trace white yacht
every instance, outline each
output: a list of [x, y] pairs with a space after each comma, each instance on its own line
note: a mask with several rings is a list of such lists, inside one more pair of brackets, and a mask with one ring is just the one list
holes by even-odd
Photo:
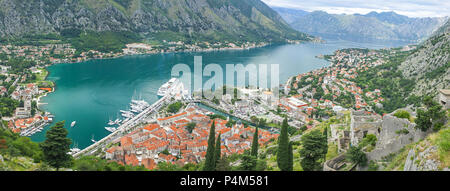
[[76, 123], [76, 121], [74, 121], [71, 123], [71, 127], [74, 127]]
[[157, 93], [157, 95], [162, 97], [166, 95], [169, 92], [167, 92], [177, 80], [176, 78], [171, 78], [171, 79], [160, 87]]
[[94, 137], [93, 133], [92, 136], [91, 141], [94, 143], [98, 142], [94, 139]]
[[105, 127], [106, 130], [112, 133], [113, 131], [114, 133], [117, 129], [113, 127]]

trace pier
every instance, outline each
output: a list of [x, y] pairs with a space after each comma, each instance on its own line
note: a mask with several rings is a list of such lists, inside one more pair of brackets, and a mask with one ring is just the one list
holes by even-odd
[[102, 148], [108, 144], [112, 141], [122, 136], [145, 119], [146, 117], [154, 112], [158, 111], [161, 107], [170, 102], [170, 95], [166, 95], [160, 99], [147, 108], [137, 115], [132, 118], [128, 121], [120, 125], [116, 131], [112, 133], [91, 145], [80, 151], [72, 155], [75, 158], [77, 158], [84, 155], [89, 155], [94, 153], [98, 148]]

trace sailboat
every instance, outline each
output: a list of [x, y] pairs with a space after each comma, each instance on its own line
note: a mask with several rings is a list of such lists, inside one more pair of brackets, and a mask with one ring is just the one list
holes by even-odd
[[108, 125], [114, 125], [115, 122], [113, 121], [112, 120], [110, 116], [109, 119]]

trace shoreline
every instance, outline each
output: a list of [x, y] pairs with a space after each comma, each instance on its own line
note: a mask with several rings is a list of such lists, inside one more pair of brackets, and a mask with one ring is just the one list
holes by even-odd
[[47, 70], [47, 74], [44, 78], [43, 81], [51, 81], [53, 85], [52, 90], [53, 91], [46, 92], [41, 95], [40, 95], [36, 98], [36, 102], [37, 108], [38, 109], [45, 113], [48, 112], [38, 106], [46, 105], [49, 103], [45, 103], [41, 102], [41, 98], [45, 97], [50, 93], [52, 93], [56, 91], [56, 82], [49, 80], [47, 80], [48, 76], [50, 75], [50, 71], [48, 70], [48, 66], [46, 66], [43, 68], [46, 72]]
[[[257, 45], [243, 48], [241, 47], [230, 47], [218, 48], [196, 49], [192, 50], [188, 49], [178, 50], [158, 51], [158, 52], [137, 53], [127, 54], [121, 53], [121, 55], [109, 57], [97, 58], [89, 58], [85, 60], [81, 61], [69, 62], [56, 62], [49, 65], [50, 66], [56, 64], [72, 64], [81, 63], [93, 60], [100, 60], [115, 59], [127, 56], [139, 56], [163, 54], [174, 53], [193, 53], [210, 52], [231, 51], [240, 51], [249, 50], [257, 48], [261, 48], [277, 44], [301, 44], [310, 42], [311, 43], [324, 43], [321, 41], [317, 42], [312, 40], [313, 41], [298, 41], [279, 43], [269, 43], [265, 42], [261, 45]], [[49, 66], [45, 66], [46, 68]]]
[[[48, 96], [49, 93], [53, 93], [57, 91], [57, 84], [56, 82], [52, 80], [48, 80], [48, 78], [51, 74], [50, 70], [49, 72], [49, 67], [50, 67], [57, 64], [76, 64], [86, 62], [93, 60], [101, 60], [116, 59], [127, 56], [138, 56], [155, 55], [162, 54], [185, 53], [208, 52], [234, 51], [243, 51], [257, 48], [261, 48], [266, 47], [272, 45], [281, 44], [279, 45], [300, 44], [307, 43], [309, 42], [301, 41], [303, 42], [269, 43], [263, 43], [265, 44], [250, 47], [242, 48], [231, 48], [209, 49], [205, 49], [187, 50], [169, 51], [163, 52], [143, 53], [129, 54], [125, 54], [117, 56], [104, 58], [93, 58], [89, 59], [79, 62], [64, 62], [48, 64], [43, 67], [43, 69], [47, 71], [49, 73], [45, 76], [44, 80], [53, 82], [53, 84], [52, 91], [44, 93], [38, 97], [37, 98], [36, 102], [39, 110], [44, 113], [45, 113], [49, 112], [42, 107], [45, 105], [52, 104], [50, 103], [46, 103], [42, 102], [42, 98]], [[316, 42], [312, 42], [311, 40], [311, 43], [318, 43]]]

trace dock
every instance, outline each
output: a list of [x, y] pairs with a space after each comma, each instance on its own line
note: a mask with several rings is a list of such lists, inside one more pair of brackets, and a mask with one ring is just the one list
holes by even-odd
[[164, 106], [171, 103], [172, 94], [175, 92], [179, 92], [184, 90], [184, 85], [177, 85], [168, 90], [166, 94], [157, 101], [133, 117], [129, 120], [120, 125], [117, 130], [105, 137], [82, 150], [72, 155], [75, 158], [85, 155], [90, 155], [95, 153], [99, 148], [103, 148], [113, 141], [125, 135], [129, 132], [133, 130], [137, 125], [145, 121], [148, 116], [158, 111]]
[[169, 103], [170, 101], [170, 96], [166, 95], [141, 112], [132, 118], [128, 121], [119, 126], [116, 131], [103, 138], [102, 139], [97, 141], [93, 144], [78, 152], [72, 155], [75, 159], [83, 155], [88, 154], [93, 154], [97, 149], [107, 145], [108, 144], [112, 141], [124, 135], [133, 128], [141, 122], [143, 122], [147, 116], [152, 114], [152, 113], [156, 112], [163, 106]]

